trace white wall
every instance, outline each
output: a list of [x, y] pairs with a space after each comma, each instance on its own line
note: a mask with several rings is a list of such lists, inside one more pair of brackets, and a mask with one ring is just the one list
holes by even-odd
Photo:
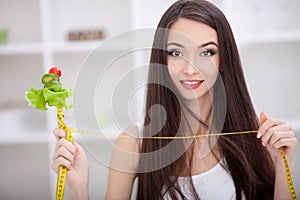
[[[174, 0], [163, 1], [159, 0], [146, 1], [136, 0], [117, 1], [93, 0], [86, 1], [80, 0], [73, 1], [67, 0], [30, 0], [26, 1], [8, 0], [1, 0], [0, 5], [0, 27], [9, 27], [9, 37], [6, 44], [0, 44], [0, 92], [0, 140], [0, 199], [54, 199], [56, 176], [50, 169], [50, 162], [54, 146], [54, 140], [50, 132], [56, 124], [55, 111], [45, 113], [28, 108], [23, 93], [31, 86], [40, 87], [37, 74], [43, 73], [50, 64], [58, 64], [63, 66], [64, 78], [64, 84], [73, 86], [81, 65], [91, 50], [96, 46], [91, 43], [67, 43], [66, 38], [67, 31], [73, 28], [82, 28], [95, 27], [101, 25], [106, 31], [108, 38], [136, 28], [154, 28], [163, 13]], [[232, 26], [239, 48], [248, 86], [257, 112], [265, 111], [268, 116], [284, 119], [292, 124], [299, 140], [300, 128], [300, 96], [299, 89], [300, 59], [299, 55], [300, 49], [300, 0], [269, 0], [263, 1], [213, 0], [224, 11]], [[93, 154], [88, 153], [91, 163], [90, 190], [92, 199], [103, 199], [106, 190], [107, 174], [107, 166], [97, 160], [97, 156], [102, 155], [108, 162], [111, 149], [106, 140], [91, 137], [76, 138], [89, 149], [93, 149]], [[300, 173], [296, 169], [300, 169], [300, 145], [298, 144], [295, 155], [296, 161], [294, 178], [300, 181]], [[124, 65], [143, 64], [145, 60], [133, 56], [133, 59], [124, 61]], [[66, 121], [74, 127], [72, 112], [66, 112]], [[145, 79], [140, 72], [137, 77], [138, 81]], [[110, 54], [111, 49], [106, 49], [102, 56]], [[299, 194], [300, 188], [299, 182], [295, 187]], [[45, 8], [50, 14], [40, 13]], [[138, 101], [139, 107], [143, 104]], [[102, 94], [97, 94], [100, 99]], [[97, 66], [99, 62], [92, 65]]]

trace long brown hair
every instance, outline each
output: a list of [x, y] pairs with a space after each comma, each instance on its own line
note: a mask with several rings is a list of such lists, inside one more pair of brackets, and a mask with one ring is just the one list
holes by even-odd
[[[222, 124], [221, 131], [226, 132], [250, 130], [257, 130], [259, 126], [256, 114], [249, 95], [244, 76], [237, 48], [231, 28], [222, 12], [215, 5], [203, 0], [180, 0], [172, 5], [165, 13], [159, 23], [158, 28], [169, 29], [171, 25], [180, 18], [185, 18], [201, 22], [211, 27], [216, 30], [218, 37], [220, 59], [219, 76], [214, 86], [214, 92], [219, 97], [223, 97], [226, 102], [226, 107], [225, 120]], [[237, 199], [242, 199], [242, 193], [248, 199], [273, 199], [275, 176], [275, 170], [270, 156], [266, 149], [261, 144], [254, 134], [246, 134], [242, 135], [231, 135], [221, 136], [218, 141], [218, 145], [222, 155], [225, 159], [227, 164], [226, 166], [232, 177], [235, 186]], [[186, 135], [187, 128], [181, 128], [180, 124], [187, 121], [182, 110], [187, 109], [181, 102], [180, 96], [174, 87], [168, 73], [166, 60], [166, 53], [165, 49], [167, 32], [157, 30], [155, 36], [150, 61], [148, 80], [144, 126], [143, 136], [149, 136], [164, 121], [165, 123], [160, 131], [156, 131], [155, 136], [165, 136]], [[177, 184], [177, 177], [182, 170], [190, 169], [191, 161], [188, 165], [186, 161], [189, 157], [186, 153], [180, 154], [183, 148], [186, 148], [186, 144], [179, 141], [172, 145], [172, 152], [158, 151], [162, 148], [172, 144], [173, 141], [167, 140], [155, 140], [143, 139], [140, 153], [160, 152], [151, 157], [147, 157], [141, 156], [139, 166], [141, 173], [138, 174], [138, 199], [163, 199], [163, 194], [168, 193], [172, 199], [186, 199]], [[218, 107], [220, 98], [216, 98], [214, 93], [213, 105], [215, 108], [212, 115], [217, 118], [220, 114]], [[165, 116], [159, 111], [150, 111], [151, 107], [158, 104], [164, 107]], [[166, 159], [170, 159], [170, 165], [162, 165], [160, 169], [154, 166]], [[195, 192], [195, 188], [202, 186], [194, 185], [190, 181], [192, 186], [191, 191], [194, 195], [195, 199], [200, 199]], [[205, 127], [209, 126], [199, 119], [199, 122]]]

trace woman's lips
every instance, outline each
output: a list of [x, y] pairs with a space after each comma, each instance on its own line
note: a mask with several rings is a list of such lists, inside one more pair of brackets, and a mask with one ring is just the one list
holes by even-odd
[[180, 80], [180, 82], [183, 86], [184, 87], [188, 89], [195, 89], [201, 86], [201, 84], [205, 81], [203, 80]]

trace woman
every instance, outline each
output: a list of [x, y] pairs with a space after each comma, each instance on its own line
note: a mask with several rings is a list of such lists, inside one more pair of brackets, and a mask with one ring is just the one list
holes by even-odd
[[[112, 157], [112, 166], [119, 166], [118, 161], [122, 154], [119, 149], [140, 155], [130, 158], [132, 162], [124, 163], [126, 170], [120, 170], [116, 167], [110, 167], [106, 199], [130, 199], [135, 178], [138, 178], [137, 199], [287, 199], [291, 198], [285, 174], [285, 169], [282, 158], [278, 149], [282, 147], [291, 169], [293, 165], [293, 155], [297, 142], [295, 135], [290, 126], [280, 120], [269, 118], [263, 113], [257, 118], [246, 85], [235, 41], [230, 26], [221, 11], [209, 2], [200, 0], [188, 1], [182, 0], [173, 4], [163, 16], [158, 26], [153, 45], [150, 62], [147, 91], [145, 120], [142, 127], [131, 126], [115, 142], [116, 149]], [[57, 172], [60, 164], [68, 168], [68, 180], [69, 190], [72, 199], [89, 199], [88, 184], [89, 165], [84, 151], [77, 143], [71, 144], [64, 139], [65, 133], [59, 129], [55, 129], [54, 134], [59, 141], [53, 157], [52, 169]], [[246, 130], [258, 130], [257, 134], [247, 134], [225, 135], [217, 137], [190, 137], [183, 140], [149, 139], [148, 136], [200, 136], [204, 133], [245, 131]], [[140, 140], [139, 137], [121, 137], [128, 134], [135, 136], [143, 135], [144, 139]], [[160, 105], [165, 109], [150, 109], [156, 105]], [[153, 152], [157, 152], [149, 156], [143, 156]]]

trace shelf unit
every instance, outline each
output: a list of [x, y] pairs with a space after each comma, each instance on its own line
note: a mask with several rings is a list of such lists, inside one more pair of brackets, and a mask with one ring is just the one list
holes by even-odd
[[[63, 74], [62, 80], [65, 87], [74, 87], [82, 67], [94, 69], [104, 67], [104, 60], [109, 57], [123, 53], [134, 48], [134, 43], [127, 38], [120, 37], [121, 41], [113, 39], [119, 35], [138, 28], [154, 28], [163, 11], [175, 0], [145, 2], [138, 0], [111, 1], [99, 0], [88, 1], [78, 0], [74, 1], [68, 0], [30, 0], [22, 2], [15, 0], [2, 0], [0, 4], [0, 28], [5, 28], [9, 34], [6, 43], [0, 44], [1, 82], [0, 88], [6, 95], [0, 98], [0, 120], [1, 126], [0, 144], [1, 152], [7, 152], [10, 148], [22, 149], [28, 160], [34, 166], [41, 166], [37, 162], [43, 162], [43, 169], [48, 168], [49, 173], [44, 173], [40, 182], [32, 178], [33, 173], [13, 178], [3, 175], [7, 185], [21, 191], [24, 184], [28, 185], [27, 192], [20, 194], [14, 193], [6, 187], [0, 187], [0, 198], [13, 199], [40, 199], [43, 195], [34, 191], [41, 189], [44, 193], [43, 199], [54, 199], [56, 176], [49, 167], [55, 143], [54, 138], [51, 134], [52, 129], [57, 126], [55, 109], [50, 109], [46, 112], [29, 108], [24, 98], [25, 93], [30, 87], [41, 88], [40, 77], [50, 66], [57, 65], [61, 67]], [[92, 166], [91, 174], [91, 198], [96, 199], [102, 199], [106, 189], [107, 167], [91, 157]], [[111, 41], [108, 45], [101, 45], [107, 40], [68, 42], [67, 36], [68, 31], [75, 29], [88, 29], [91, 28], [100, 28], [104, 30], [105, 38]], [[115, 81], [135, 65], [144, 64], [145, 60], [130, 54], [117, 60], [112, 67], [110, 79]], [[78, 141], [87, 148], [94, 149], [102, 142], [102, 146], [107, 143], [106, 137], [82, 136], [74, 134]], [[8, 161], [12, 166], [21, 166], [22, 164], [17, 158], [21, 153], [16, 151], [6, 154], [0, 154], [0, 157]], [[107, 116], [99, 115], [100, 121], [108, 123], [103, 131], [109, 133], [119, 133], [117, 127], [110, 125], [111, 121], [107, 122]], [[66, 121], [71, 127], [75, 127], [74, 113], [71, 109], [65, 113]], [[133, 73], [131, 81], [124, 89], [134, 87], [137, 80], [146, 78], [145, 74], [141, 77]], [[35, 146], [37, 152], [43, 149], [43, 161], [30, 156]], [[99, 51], [96, 59], [92, 58], [91, 53]], [[106, 108], [104, 115], [110, 115]], [[118, 66], [125, 69], [117, 70]], [[104, 88], [105, 92], [110, 88]], [[137, 102], [140, 106], [143, 102]], [[87, 130], [93, 130], [90, 126]], [[112, 137], [113, 141], [117, 135]], [[66, 194], [66, 199], [70, 198]], [[44, 152], [45, 148], [49, 151]], [[109, 151], [106, 147], [105, 151]], [[6, 171], [10, 169], [2, 169]], [[13, 186], [17, 182], [17, 186]]]
[[[174, 1], [169, 0], [162, 3], [156, 0], [157, 6], [147, 3], [143, 3], [138, 0], [125, 0], [121, 2], [100, 0], [87, 2], [82, 0], [72, 1], [68, 0], [60, 1], [56, 0], [52, 1], [48, 0], [30, 0], [26, 2], [17, 3], [16, 0], [9, 1], [5, 0], [0, 3], [1, 9], [0, 20], [0, 27], [6, 27], [8, 34], [8, 38], [6, 43], [0, 45], [0, 59], [3, 70], [1, 80], [2, 84], [1, 89], [5, 91], [8, 95], [0, 100], [1, 115], [6, 115], [5, 111], [7, 107], [13, 107], [8, 111], [12, 111], [15, 115], [19, 111], [20, 104], [22, 104], [21, 110], [28, 107], [23, 97], [25, 92], [30, 86], [38, 88], [41, 87], [39, 78], [51, 65], [58, 65], [62, 67], [63, 73], [63, 81], [66, 86], [73, 87], [80, 68], [89, 54], [104, 41], [81, 41], [71, 42], [67, 41], [67, 32], [75, 28], [89, 28], [98, 27], [103, 29], [107, 38], [112, 38], [118, 34], [138, 28], [147, 27], [153, 27], [165, 7]], [[120, 52], [132, 48], [131, 42], [123, 38], [123, 40], [111, 43], [100, 50], [105, 54]], [[149, 20], [142, 21], [141, 17], [147, 10], [145, 6], [155, 8], [154, 17]], [[14, 80], [7, 74], [12, 75], [18, 73], [30, 76], [30, 78], [17, 78]], [[44, 122], [44, 131], [48, 131], [47, 125], [49, 121]], [[17, 132], [22, 133], [26, 127], [22, 127]], [[19, 13], [18, 15], [12, 14], [11, 10]], [[29, 110], [25, 109], [30, 113], [35, 111]], [[47, 118], [49, 114], [42, 114]], [[101, 60], [97, 64], [101, 65]], [[132, 60], [136, 59], [132, 56]], [[136, 61], [128, 61], [132, 63]]]
[[[98, 67], [104, 67], [104, 60], [113, 55], [118, 55], [132, 49], [134, 45], [131, 40], [125, 38], [115, 41], [113, 39], [131, 30], [143, 28], [154, 28], [165, 9], [176, 0], [154, 0], [150, 1], [134, 0], [111, 1], [99, 0], [88, 1], [78, 0], [29, 0], [25, 1], [9, 0], [1, 0], [0, 5], [0, 28], [4, 27], [8, 32], [8, 38], [6, 43], [0, 45], [0, 60], [1, 66], [0, 83], [0, 90], [4, 92], [0, 99], [0, 144], [1, 152], [9, 152], [5, 154], [0, 153], [0, 157], [9, 162], [10, 157], [17, 158], [21, 153], [6, 151], [12, 147], [21, 149], [35, 167], [41, 161], [29, 156], [33, 152], [32, 147], [40, 148], [47, 158], [45, 164], [48, 169], [55, 143], [54, 139], [50, 133], [56, 125], [56, 111], [52, 109], [46, 112], [37, 111], [28, 107], [24, 97], [25, 92], [30, 87], [41, 88], [40, 77], [52, 64], [61, 66], [63, 73], [63, 85], [71, 87], [75, 87], [79, 73], [83, 66], [91, 65], [91, 73]], [[281, 118], [288, 121], [293, 125], [296, 132], [300, 134], [300, 108], [299, 104], [300, 96], [297, 90], [300, 83], [298, 78], [300, 61], [297, 53], [300, 48], [300, 29], [299, 12], [300, 2], [295, 0], [290, 1], [262, 2], [258, 0], [243, 2], [236, 0], [211, 0], [224, 12], [232, 27], [236, 38], [250, 91], [257, 111], [264, 111], [271, 116]], [[102, 199], [105, 192], [107, 175], [107, 168], [91, 156], [92, 172], [90, 188], [93, 199]], [[143, 65], [150, 52], [146, 51], [122, 57], [115, 62], [110, 73], [112, 82], [117, 80], [133, 66]], [[100, 41], [68, 42], [66, 39], [68, 30], [85, 28], [103, 28], [106, 38], [111, 41], [108, 46], [103, 45], [107, 40]], [[28, 192], [21, 194], [14, 193], [4, 187], [0, 187], [0, 198], [13, 199], [40, 199], [41, 196], [32, 196], [36, 189], [34, 185], [27, 188]], [[39, 184], [34, 180], [36, 184], [47, 188], [42, 188], [49, 196], [42, 199], [54, 199], [56, 176], [50, 169]], [[98, 120], [106, 124], [105, 131], [112, 133], [120, 132], [112, 124], [110, 110], [98, 106]], [[102, 137], [85, 136], [76, 138], [88, 148], [96, 149], [99, 142], [107, 141]], [[21, 190], [22, 185], [30, 182], [32, 176], [30, 172], [27, 177], [8, 179], [7, 185]], [[134, 73], [128, 88], [133, 88], [145, 79], [145, 73], [139, 71]], [[73, 111], [66, 111], [66, 120], [71, 127], [76, 127]], [[138, 95], [134, 115], [138, 115], [142, 106], [143, 93]], [[96, 99], [101, 99], [101, 93], [109, 92], [110, 88], [104, 88], [96, 94]], [[16, 166], [23, 164], [17, 159], [13, 159], [10, 164]], [[119, 67], [127, 66], [123, 71], [115, 70]], [[300, 155], [299, 147], [296, 152]], [[4, 179], [9, 178], [3, 174]], [[278, 96], [278, 92], [283, 95]], [[19, 183], [16, 187], [15, 182]]]

